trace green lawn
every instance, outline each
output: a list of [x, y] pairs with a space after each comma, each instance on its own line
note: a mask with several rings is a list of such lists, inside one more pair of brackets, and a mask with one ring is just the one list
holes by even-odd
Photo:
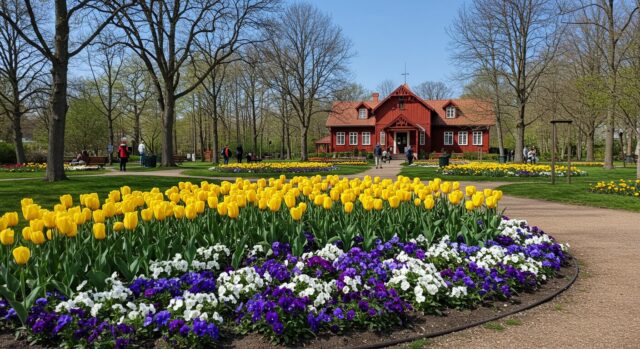
[[[0, 171], [0, 179], [7, 179], [30, 178], [45, 178], [45, 171], [31, 172], [12, 172]], [[66, 174], [68, 176], [89, 175], [93, 175], [102, 174], [106, 172], [106, 170], [88, 170], [86, 171], [67, 171]]]
[[[218, 177], [231, 177], [254, 178], [262, 178], [279, 177], [281, 173], [237, 173], [212, 170], [208, 170], [209, 165], [207, 168], [189, 169], [182, 171], [182, 174], [194, 176], [211, 177], [213, 178]], [[337, 165], [338, 169], [333, 171], [305, 172], [307, 173], [283, 173], [288, 179], [296, 176], [311, 176], [320, 175], [324, 176], [329, 175], [347, 175], [361, 173], [371, 168], [371, 165]]]
[[59, 196], [65, 194], [72, 194], [76, 203], [79, 198], [79, 194], [97, 192], [102, 201], [110, 191], [118, 188], [124, 185], [128, 185], [134, 190], [148, 190], [154, 187], [165, 189], [177, 184], [180, 181], [186, 181], [189, 179], [183, 178], [159, 177], [127, 176], [108, 176], [92, 177], [89, 176], [85, 177], [74, 177], [65, 181], [50, 183], [38, 179], [26, 180], [4, 181], [0, 182], [0, 215], [8, 211], [20, 211], [20, 200], [24, 197], [29, 197], [33, 198], [35, 202], [46, 208], [52, 208], [54, 204], [59, 203]]

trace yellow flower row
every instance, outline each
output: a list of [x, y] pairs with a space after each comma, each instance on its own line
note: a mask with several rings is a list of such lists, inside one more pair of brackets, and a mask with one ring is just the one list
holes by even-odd
[[[488, 176], [520, 176], [524, 177], [533, 176], [551, 176], [551, 166], [544, 164], [495, 163], [493, 162], [472, 162], [467, 164], [453, 164], [445, 167], [440, 171], [444, 174], [453, 175]], [[556, 174], [561, 175], [566, 175], [568, 168], [558, 164], [555, 169]], [[573, 166], [571, 166], [571, 175], [585, 175], [586, 173]]]
[[624, 195], [632, 196], [636, 197], [640, 197], [640, 179], [634, 180], [627, 180], [621, 179], [617, 181], [608, 181], [610, 182], [601, 181], [594, 185], [590, 185], [590, 191], [597, 193], [602, 193]]
[[221, 165], [216, 168], [219, 170], [229, 172], [268, 172], [266, 173], [275, 172], [298, 172], [331, 170], [334, 164], [330, 163], [314, 162], [261, 162], [257, 163], [241, 163]]

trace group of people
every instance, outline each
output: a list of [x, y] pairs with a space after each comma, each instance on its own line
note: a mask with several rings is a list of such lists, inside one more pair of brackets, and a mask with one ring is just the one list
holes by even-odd
[[[391, 146], [383, 150], [383, 149], [379, 143], [377, 143], [374, 149], [374, 156], [376, 169], [381, 168], [383, 163], [391, 161], [391, 157], [393, 153]], [[405, 155], [408, 163], [410, 166], [415, 158], [415, 154], [410, 146], [405, 147]]]
[[537, 151], [534, 145], [530, 148], [529, 149], [526, 145], [523, 149], [523, 159], [525, 163], [537, 164], [538, 160]]
[[[230, 159], [232, 155], [232, 152], [228, 144], [223, 147], [223, 148], [220, 154], [223, 158], [224, 164], [228, 164]], [[243, 156], [244, 152], [242, 145], [237, 145], [235, 155], [238, 163], [242, 163]], [[246, 154], [246, 158], [247, 162], [251, 162], [256, 160], [255, 155], [250, 152]]]

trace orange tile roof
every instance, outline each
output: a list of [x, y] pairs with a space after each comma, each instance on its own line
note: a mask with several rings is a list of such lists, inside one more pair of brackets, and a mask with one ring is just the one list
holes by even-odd
[[[326, 124], [327, 127], [354, 126], [375, 126], [376, 122], [375, 117], [369, 117], [366, 119], [358, 119], [358, 112], [357, 108], [363, 101], [346, 101], [344, 102], [334, 102], [332, 109], [327, 119]], [[370, 101], [365, 101], [372, 108], [376, 106]]]
[[[445, 100], [426, 100], [426, 103], [430, 105], [437, 113], [439, 117], [433, 119], [433, 125], [440, 126], [491, 126], [495, 125], [495, 119], [492, 104], [486, 101], [471, 99], [447, 99]], [[459, 109], [455, 118], [446, 118], [446, 112], [445, 107], [450, 104], [454, 105]]]
[[330, 135], [321, 138], [315, 141], [315, 144], [330, 144], [331, 142], [331, 137]]

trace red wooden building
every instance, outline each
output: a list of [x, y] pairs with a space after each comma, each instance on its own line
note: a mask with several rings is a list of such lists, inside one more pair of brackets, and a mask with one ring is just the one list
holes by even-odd
[[373, 93], [372, 100], [362, 101], [334, 102], [326, 123], [330, 133], [330, 139], [324, 138], [322, 144], [328, 143], [328, 152], [350, 152], [354, 149], [372, 151], [378, 142], [385, 149], [391, 148], [392, 154], [403, 154], [408, 145], [421, 157], [432, 152], [444, 151], [457, 153], [466, 152], [489, 152], [489, 128], [495, 124], [493, 111], [490, 103], [470, 99], [424, 100], [411, 91], [404, 83], [385, 98], [379, 101], [379, 93]]

